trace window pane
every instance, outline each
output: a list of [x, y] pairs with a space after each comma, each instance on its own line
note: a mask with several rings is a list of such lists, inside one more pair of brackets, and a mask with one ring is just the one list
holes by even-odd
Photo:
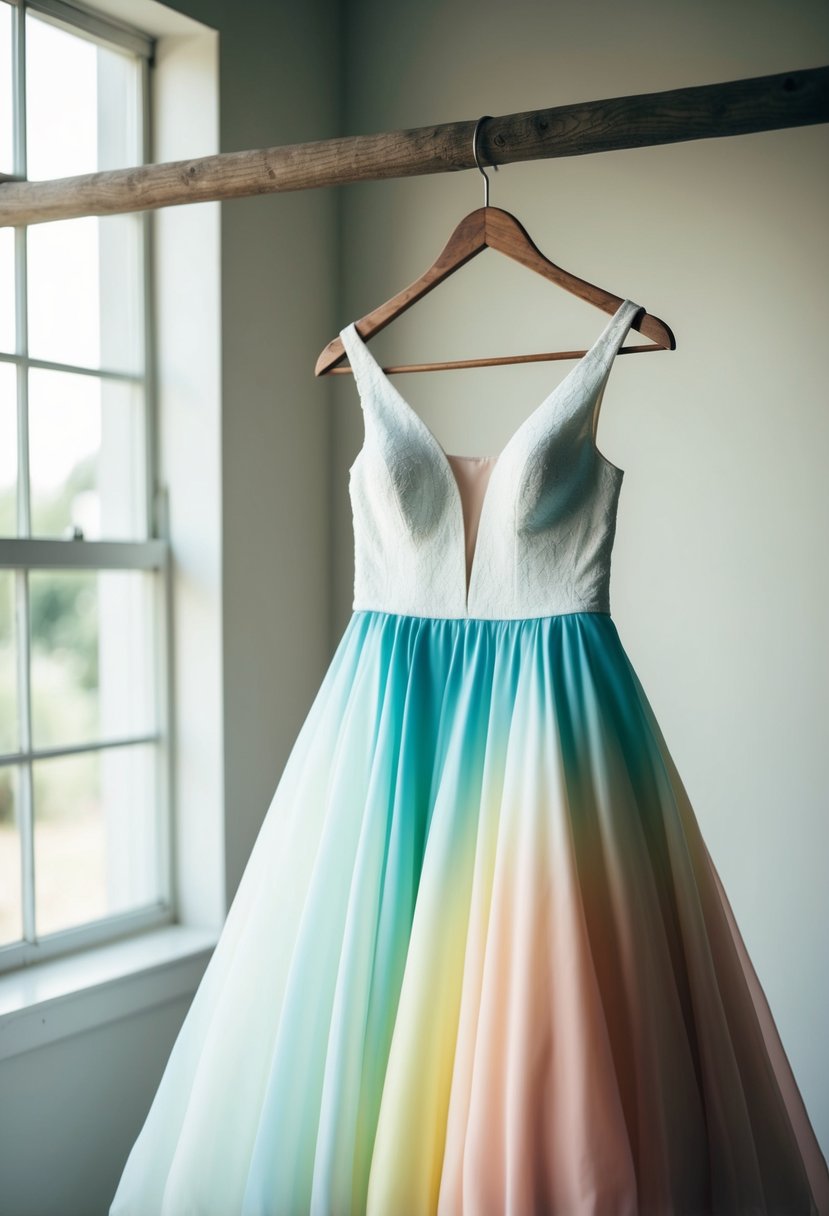
[[17, 809], [19, 784], [19, 768], [15, 766], [2, 766], [0, 770], [0, 945], [6, 945], [22, 938], [21, 857]]
[[0, 537], [16, 537], [17, 447], [16, 369], [13, 364], [0, 362]]
[[128, 214], [104, 217], [87, 217], [34, 225], [27, 229], [29, 352], [34, 358], [116, 371], [139, 372], [143, 362], [142, 227], [140, 216]]
[[12, 82], [11, 33], [11, 22], [12, 14], [10, 6], [0, 0], [0, 172], [11, 174], [14, 168], [13, 159]]
[[89, 173], [103, 169], [127, 167], [141, 162], [140, 74], [137, 60], [126, 53], [103, 47], [77, 34], [66, 31], [29, 11], [26, 17], [27, 166], [29, 179], [40, 179]]
[[156, 574], [144, 571], [61, 571], [35, 570], [30, 573], [31, 636], [32, 733], [34, 748], [120, 738], [155, 730], [154, 681], [153, 597]]
[[157, 748], [153, 745], [138, 745], [36, 761], [33, 767], [35, 839], [36, 902], [36, 931], [40, 936], [119, 912], [152, 904], [161, 899], [156, 788]]
[[[15, 274], [14, 259], [14, 230], [10, 227], [0, 228], [0, 350], [10, 353], [15, 352], [15, 326], [14, 303]], [[0, 16], [2, 16], [2, 0], [0, 0]]]
[[[19, 743], [18, 700], [17, 693], [17, 652], [15, 630], [15, 571], [7, 569], [0, 569], [0, 753], [8, 753], [18, 749]], [[2, 811], [0, 807], [0, 822], [2, 822]]]
[[86, 539], [146, 539], [143, 391], [135, 383], [101, 380], [97, 377], [32, 369], [29, 380], [29, 437], [32, 525], [34, 536], [68, 536], [73, 526], [80, 526]]

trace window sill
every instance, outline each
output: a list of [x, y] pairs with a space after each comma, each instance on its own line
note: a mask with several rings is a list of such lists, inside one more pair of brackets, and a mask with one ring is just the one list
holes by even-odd
[[217, 931], [174, 924], [65, 957], [38, 963], [0, 977], [0, 1060], [195, 992], [217, 941]]

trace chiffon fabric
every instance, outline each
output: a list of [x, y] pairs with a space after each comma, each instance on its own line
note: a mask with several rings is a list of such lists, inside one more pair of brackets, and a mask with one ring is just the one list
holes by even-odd
[[[351, 479], [357, 560], [354, 607], [280, 778], [207, 970], [191, 1004], [109, 1211], [116, 1216], [828, 1216], [829, 1174], [765, 997], [666, 742], [608, 609], [609, 546], [599, 574], [578, 529], [585, 517], [612, 537], [620, 473], [594, 449], [596, 413], [609, 366], [638, 307], [627, 300], [586, 357], [496, 458], [448, 457], [406, 413], [351, 328], [346, 340], [367, 415], [367, 465]], [[558, 463], [536, 447], [544, 430], [568, 446], [569, 488]], [[489, 563], [504, 561], [497, 588], [476, 564], [482, 543]], [[537, 566], [531, 523], [547, 536], [548, 565]], [[405, 597], [431, 597], [434, 612], [407, 611]], [[462, 460], [488, 462], [465, 478], [452, 472]], [[559, 611], [527, 612], [546, 593]]]

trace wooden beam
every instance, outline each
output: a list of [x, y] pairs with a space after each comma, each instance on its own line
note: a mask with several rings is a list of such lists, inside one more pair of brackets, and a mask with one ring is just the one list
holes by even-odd
[[[106, 215], [193, 203], [475, 168], [471, 140], [477, 118], [392, 132], [353, 136], [127, 168], [47, 181], [0, 181], [0, 226], [31, 224], [88, 215]], [[587, 102], [492, 117], [481, 126], [478, 145], [482, 163], [488, 165], [509, 163], [744, 134], [829, 121], [829, 66], [726, 82]]]

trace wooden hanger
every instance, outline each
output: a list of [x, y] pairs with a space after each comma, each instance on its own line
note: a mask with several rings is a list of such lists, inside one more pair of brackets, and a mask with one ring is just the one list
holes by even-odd
[[[418, 279], [356, 322], [358, 333], [365, 342], [484, 249], [491, 248], [503, 253], [572, 293], [613, 315], [622, 304], [623, 299], [561, 268], [541, 253], [517, 218], [509, 212], [489, 205], [489, 180], [478, 158], [477, 137], [481, 123], [490, 116], [484, 116], [477, 121], [473, 137], [473, 155], [485, 182], [485, 205], [469, 213], [460, 221], [434, 263]], [[587, 351], [564, 351], [512, 356], [496, 356], [455, 361], [400, 365], [381, 369], [387, 373], [440, 370], [581, 357]], [[649, 344], [620, 347], [619, 354], [676, 349], [676, 341], [670, 328], [661, 319], [642, 311], [631, 326], [653, 341]], [[315, 365], [315, 375], [352, 373], [350, 365], [336, 366], [346, 355], [339, 335], [324, 348]]]

